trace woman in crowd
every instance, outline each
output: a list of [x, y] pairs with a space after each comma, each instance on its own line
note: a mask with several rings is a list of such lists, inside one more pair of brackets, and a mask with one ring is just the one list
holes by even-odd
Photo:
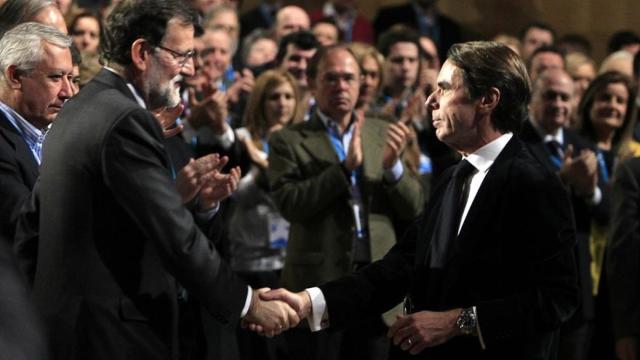
[[590, 83], [596, 77], [596, 69], [595, 62], [587, 56], [579, 52], [575, 52], [567, 55], [565, 58], [567, 72], [573, 78], [575, 92], [573, 97], [574, 101], [570, 127], [574, 129], [580, 129], [580, 117], [578, 113], [578, 105], [583, 95]]
[[[606, 72], [596, 77], [586, 90], [580, 103], [579, 108], [581, 119], [581, 135], [587, 140], [593, 143], [596, 150], [598, 164], [599, 186], [605, 194], [604, 199], [608, 198], [607, 194], [612, 180], [612, 174], [620, 158], [621, 153], [630, 138], [632, 126], [631, 115], [632, 101], [635, 97], [635, 90], [631, 79], [626, 75], [616, 72]], [[604, 259], [605, 257], [609, 222], [607, 216], [592, 223], [590, 242], [591, 264], [591, 271], [594, 293], [596, 297], [596, 322], [592, 353], [598, 354], [603, 358], [609, 355], [612, 347], [611, 330], [611, 320], [607, 295], [607, 289]]]
[[100, 70], [102, 66], [99, 62], [99, 50], [102, 31], [102, 22], [98, 14], [87, 11], [80, 13], [74, 17], [69, 26], [71, 36], [75, 45], [82, 55], [82, 61], [80, 65], [80, 85], [82, 86], [92, 79]]

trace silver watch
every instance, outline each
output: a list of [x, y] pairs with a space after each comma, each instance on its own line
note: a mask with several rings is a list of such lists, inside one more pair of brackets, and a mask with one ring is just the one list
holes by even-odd
[[462, 310], [457, 320], [456, 319], [456, 324], [460, 330], [463, 335], [477, 336], [477, 321], [476, 314], [473, 307], [469, 307], [471, 308], [466, 308]]

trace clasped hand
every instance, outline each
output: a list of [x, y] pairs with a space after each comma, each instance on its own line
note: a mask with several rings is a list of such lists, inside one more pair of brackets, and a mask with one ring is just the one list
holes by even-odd
[[[293, 293], [285, 289], [270, 290], [267, 288], [254, 291], [251, 307], [248, 314], [243, 320], [243, 326], [261, 335], [269, 337], [280, 334], [283, 331], [296, 326], [302, 320], [308, 317], [311, 311], [311, 301], [309, 295], [304, 291], [297, 293]], [[255, 315], [252, 311], [254, 304], [258, 307], [264, 308], [264, 311], [256, 311], [260, 316]]]

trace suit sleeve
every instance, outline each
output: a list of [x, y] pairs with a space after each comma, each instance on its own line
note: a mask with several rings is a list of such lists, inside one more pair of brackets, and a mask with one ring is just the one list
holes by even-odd
[[148, 112], [141, 109], [133, 112], [118, 122], [106, 137], [102, 151], [102, 171], [105, 182], [118, 202], [152, 243], [168, 271], [193, 295], [198, 298], [211, 314], [223, 322], [227, 322], [239, 318], [247, 295], [247, 285], [238, 278], [221, 258], [214, 246], [199, 229], [188, 210], [183, 205], [170, 175], [168, 158], [161, 142], [161, 134], [155, 121]]
[[640, 177], [640, 162], [635, 158], [632, 162], [635, 166], [636, 172], [626, 162], [619, 166], [614, 181], [612, 198], [613, 202], [612, 220], [607, 257], [607, 270], [614, 334], [616, 338], [631, 336], [640, 336], [640, 289], [640, 187], [638, 181]]
[[538, 167], [520, 173], [512, 178], [508, 189], [510, 201], [502, 218], [495, 220], [504, 222], [504, 231], [513, 235], [503, 246], [512, 254], [520, 254], [517, 259], [510, 259], [511, 263], [524, 268], [524, 278], [519, 289], [503, 297], [499, 296], [476, 304], [477, 315], [481, 333], [488, 349], [504, 340], [515, 338], [530, 338], [556, 329], [575, 312], [578, 302], [577, 270], [573, 250], [575, 243], [575, 227], [569, 199], [560, 182], [555, 176]]
[[300, 168], [307, 165], [297, 159], [291, 142], [293, 136], [297, 136], [290, 131], [284, 130], [274, 133], [271, 137], [269, 143], [270, 147], [268, 177], [272, 195], [282, 215], [291, 222], [303, 222], [313, 218], [316, 214], [336, 205], [336, 198], [348, 198], [348, 180], [341, 166], [337, 163], [329, 165], [313, 176], [306, 177]]

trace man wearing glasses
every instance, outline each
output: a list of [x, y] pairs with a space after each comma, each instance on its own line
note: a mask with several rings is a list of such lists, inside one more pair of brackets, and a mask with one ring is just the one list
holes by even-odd
[[[258, 299], [258, 291], [252, 290], [231, 271], [210, 241], [198, 228], [199, 218], [186, 209], [176, 187], [172, 165], [164, 146], [162, 129], [150, 112], [179, 104], [178, 86], [182, 76], [192, 76], [193, 34], [199, 27], [197, 13], [177, 0], [122, 2], [109, 18], [108, 27], [111, 40], [103, 53], [108, 65], [68, 103], [59, 116], [60, 124], [51, 130], [45, 143], [39, 190], [40, 216], [40, 236], [33, 297], [49, 331], [53, 357], [61, 359], [158, 359], [199, 358], [193, 354], [185, 354], [180, 343], [184, 323], [179, 310], [179, 298], [194, 298], [216, 319], [225, 323], [241, 318], [262, 323], [274, 335], [298, 322], [297, 314], [283, 303], [267, 304]], [[210, 180], [202, 176], [198, 185], [201, 197], [213, 191]]]
[[[407, 143], [409, 130], [404, 124], [391, 124], [376, 118], [366, 118], [354, 112], [360, 86], [361, 72], [353, 53], [347, 47], [338, 45], [318, 50], [309, 63], [307, 73], [310, 87], [316, 97], [317, 108], [310, 120], [282, 130], [271, 137], [268, 175], [273, 197], [281, 213], [291, 224], [286, 261], [282, 275], [283, 287], [299, 290], [344, 276], [380, 257], [396, 242], [394, 228], [418, 216], [422, 208], [423, 194], [419, 181], [400, 160], [400, 155]], [[307, 329], [295, 329], [285, 335], [293, 359], [328, 359], [349, 358], [386, 359], [385, 327], [379, 316], [362, 320], [357, 329], [323, 332], [318, 336], [312, 336]]]

